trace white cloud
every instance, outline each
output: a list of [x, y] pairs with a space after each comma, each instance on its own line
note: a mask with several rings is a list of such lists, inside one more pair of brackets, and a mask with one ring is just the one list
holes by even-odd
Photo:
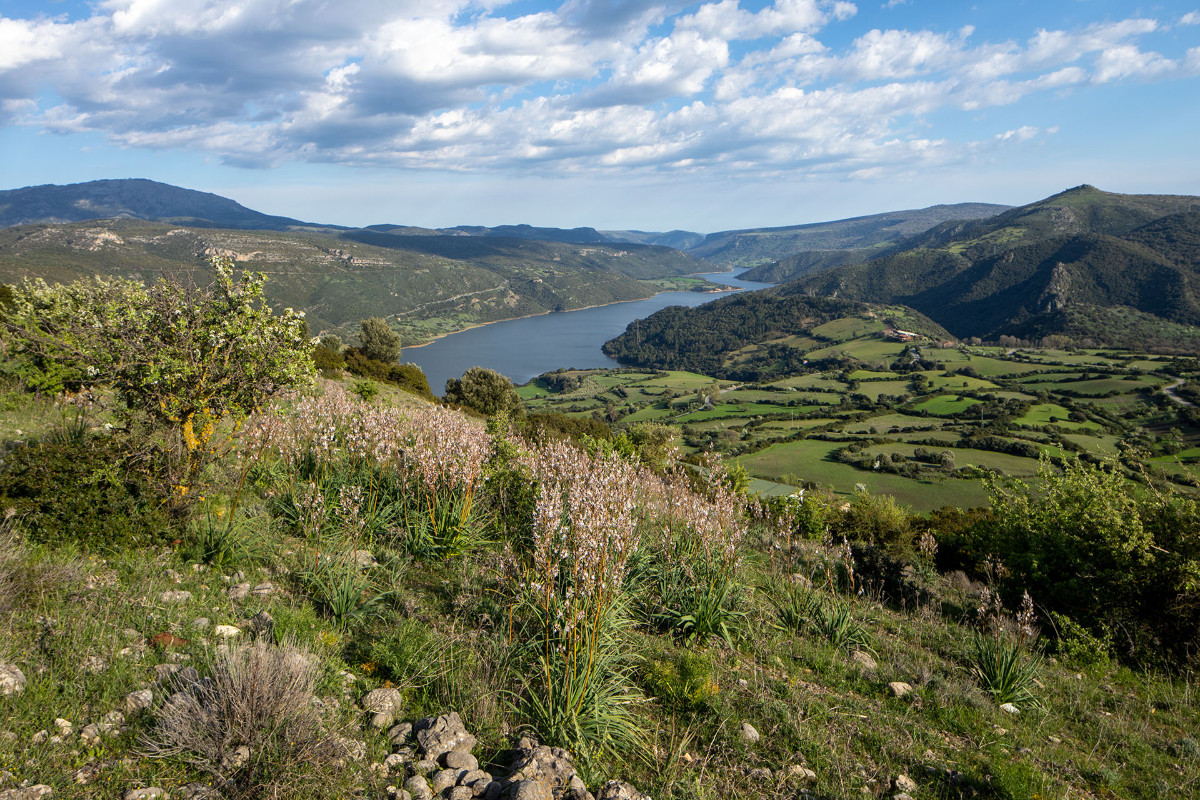
[[999, 141], [1017, 147], [1045, 133], [1021, 124], [971, 143], [929, 121], [939, 111], [954, 114], [1019, 103], [1025, 96], [1087, 84], [1179, 79], [1200, 74], [1200, 47], [1173, 59], [1150, 48], [1166, 26], [1153, 19], [1117, 20], [1069, 30], [1038, 30], [1023, 42], [989, 39], [986, 31], [866, 30], [844, 46], [825, 29], [855, 17], [854, 4], [824, 0], [778, 0], [751, 11], [738, 0], [707, 1], [688, 13], [656, 0], [570, 0], [556, 10], [503, 14], [505, 3], [464, 0], [343, 0], [105, 0], [87, 20], [0, 18], [0, 124], [36, 125], [46, 130], [98, 132], [129, 148], [178, 148], [211, 153], [231, 163], [261, 166], [296, 160], [465, 171], [518, 169], [575, 172], [636, 169], [778, 174], [792, 170], [867, 178], [958, 158]]
[[1179, 19], [1179, 24], [1184, 25], [1200, 25], [1200, 12], [1194, 11], [1185, 14]]

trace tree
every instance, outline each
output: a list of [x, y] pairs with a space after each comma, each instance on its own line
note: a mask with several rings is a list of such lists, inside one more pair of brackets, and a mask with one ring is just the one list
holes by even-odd
[[444, 398], [447, 402], [454, 403], [474, 409], [484, 414], [489, 415], [518, 408], [521, 401], [511, 382], [505, 377], [496, 371], [476, 366], [467, 370], [461, 379], [449, 379], [446, 384]]
[[361, 321], [360, 349], [367, 357], [387, 363], [397, 363], [401, 354], [401, 338], [381, 317], [370, 317]]
[[264, 276], [250, 272], [234, 278], [232, 260], [219, 257], [211, 261], [216, 277], [206, 288], [165, 278], [151, 285], [120, 279], [98, 279], [51, 286], [40, 280], [17, 286], [4, 323], [11, 355], [24, 362], [34, 384], [46, 389], [99, 387], [110, 390], [119, 402], [114, 411], [128, 429], [141, 424], [150, 429], [140, 442], [159, 452], [157, 463], [176, 500], [184, 500], [203, 468], [228, 444], [242, 421], [279, 390], [310, 380], [314, 369], [302, 314], [288, 309], [278, 316], [263, 301]]

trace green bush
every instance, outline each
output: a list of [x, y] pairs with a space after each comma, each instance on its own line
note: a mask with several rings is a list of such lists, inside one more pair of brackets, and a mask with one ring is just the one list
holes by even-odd
[[1032, 692], [1041, 661], [1036, 655], [1028, 654], [1017, 639], [1008, 635], [975, 633], [971, 654], [972, 668], [984, 690], [991, 694], [999, 704], [1010, 703], [1020, 708], [1039, 708], [1040, 704]]
[[0, 504], [15, 509], [31, 541], [54, 544], [71, 542], [87, 549], [105, 549], [143, 545], [163, 540], [172, 529], [172, 523], [147, 480], [129, 462], [126, 448], [111, 438], [96, 438], [81, 444], [55, 443], [19, 448], [8, 455], [0, 476]]

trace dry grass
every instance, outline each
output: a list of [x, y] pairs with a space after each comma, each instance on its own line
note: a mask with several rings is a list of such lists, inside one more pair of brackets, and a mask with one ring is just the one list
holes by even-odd
[[226, 795], [239, 798], [296, 797], [319, 793], [333, 781], [331, 766], [342, 754], [342, 746], [320, 716], [312, 700], [320, 669], [317, 659], [290, 642], [278, 647], [261, 640], [217, 653], [211, 667], [211, 677], [180, 685], [160, 710], [157, 723], [145, 746], [151, 756], [176, 757], [213, 776]]

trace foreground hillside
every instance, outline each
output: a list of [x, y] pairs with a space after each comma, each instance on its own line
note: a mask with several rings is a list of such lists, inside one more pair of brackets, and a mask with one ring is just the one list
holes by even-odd
[[[1109, 346], [1146, 346], [1145, 332], [1156, 324], [1168, 323], [1155, 342], [1166, 348], [1182, 337], [1184, 350], [1195, 350], [1195, 338], [1169, 326], [1196, 326], [1200, 321], [1196, 287], [1200, 234], [1199, 199], [1193, 197], [1118, 195], [1083, 186], [979, 222], [945, 223], [863, 263], [828, 269], [787, 284], [780, 292], [908, 305], [930, 316], [956, 336], [994, 339], [1006, 335], [1029, 339], [1059, 333]], [[1111, 313], [1115, 309], [1140, 317], [1135, 324], [1123, 327]]]

